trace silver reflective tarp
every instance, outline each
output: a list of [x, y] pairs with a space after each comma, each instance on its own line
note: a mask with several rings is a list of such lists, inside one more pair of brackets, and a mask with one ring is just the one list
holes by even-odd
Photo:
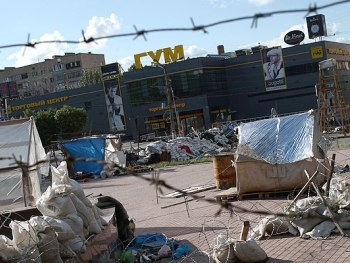
[[238, 156], [243, 156], [258, 160], [262, 160], [272, 164], [283, 164], [292, 163], [309, 158], [314, 156], [315, 133], [315, 118], [313, 110], [308, 112], [281, 117], [277, 117], [246, 123], [241, 123], [239, 127], [239, 142], [237, 150]]

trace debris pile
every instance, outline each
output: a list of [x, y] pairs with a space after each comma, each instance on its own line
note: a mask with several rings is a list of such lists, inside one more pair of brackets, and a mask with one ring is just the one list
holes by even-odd
[[218, 153], [226, 151], [227, 152], [232, 150], [234, 142], [237, 141], [235, 134], [231, 134], [230, 136], [226, 136], [219, 128], [214, 128], [202, 133], [198, 133], [194, 136], [180, 137], [170, 140], [166, 142], [161, 140], [149, 143], [140, 155], [140, 156], [144, 156], [138, 160], [138, 163], [143, 164], [147, 164], [156, 163], [162, 161], [184, 161], [195, 158], [201, 158], [207, 155], [214, 155]]
[[293, 202], [289, 202], [285, 207], [285, 216], [281, 217], [277, 216], [270, 216], [263, 218], [255, 228], [250, 232], [250, 239], [261, 239], [266, 235], [290, 234], [307, 239], [326, 239], [333, 233], [339, 233], [344, 234], [343, 230], [350, 229], [350, 187], [349, 182], [350, 173], [345, 175], [337, 174], [330, 182], [329, 196], [320, 195], [297, 200]]
[[[116, 262], [152, 262], [160, 260], [163, 258], [171, 258], [175, 260], [179, 259], [184, 256], [191, 252], [189, 245], [185, 242], [180, 242], [174, 239], [168, 239], [165, 235], [161, 234], [145, 234], [136, 236], [131, 246], [128, 247], [116, 254]], [[126, 259], [130, 261], [122, 261]]]

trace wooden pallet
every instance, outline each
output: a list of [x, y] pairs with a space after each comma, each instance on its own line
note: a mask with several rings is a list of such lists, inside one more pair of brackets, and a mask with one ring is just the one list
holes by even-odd
[[216, 201], [219, 202], [223, 202], [234, 201], [250, 199], [268, 199], [274, 197], [286, 197], [293, 192], [297, 191], [296, 190], [276, 191], [264, 192], [250, 193], [238, 194], [237, 189], [236, 187], [233, 187], [226, 190], [224, 190], [215, 196]]

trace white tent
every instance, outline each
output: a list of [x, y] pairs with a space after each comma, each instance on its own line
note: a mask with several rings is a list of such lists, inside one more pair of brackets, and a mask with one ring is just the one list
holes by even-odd
[[40, 187], [41, 177], [40, 171], [49, 165], [46, 161], [46, 155], [33, 118], [28, 118], [24, 119], [0, 122], [0, 205], [7, 205], [13, 202], [20, 200], [24, 201], [24, 206], [35, 206], [36, 200], [40, 199], [41, 193]]

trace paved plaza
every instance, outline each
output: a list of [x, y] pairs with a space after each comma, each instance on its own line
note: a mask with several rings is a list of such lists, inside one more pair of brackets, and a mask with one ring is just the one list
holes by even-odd
[[[288, 199], [297, 194], [291, 192], [290, 196], [276, 197], [272, 195], [268, 198], [262, 199], [244, 199], [240, 201], [227, 202], [232, 207], [231, 211], [223, 207], [216, 201], [215, 196], [222, 191], [214, 188], [196, 193], [194, 197], [190, 195], [186, 197], [163, 197], [173, 193], [177, 189], [186, 189], [196, 186], [215, 185], [215, 177], [212, 163], [204, 163], [164, 168], [145, 173], [118, 176], [105, 179], [95, 179], [82, 183], [86, 195], [96, 196], [100, 194], [112, 196], [123, 204], [131, 218], [136, 219], [136, 235], [153, 234], [163, 234], [169, 239], [173, 238], [180, 242], [185, 242], [191, 246], [191, 253], [184, 259], [179, 260], [176, 262], [213, 262], [211, 258], [215, 238], [222, 234], [228, 235], [233, 238], [239, 239], [244, 221], [249, 221], [251, 227], [255, 227], [261, 219], [268, 215], [281, 212]], [[348, 262], [350, 257], [350, 239], [339, 234], [332, 234], [329, 238], [322, 240], [308, 240], [288, 234], [264, 238], [257, 242], [269, 257], [268, 262]], [[164, 181], [166, 185], [175, 189], [164, 187], [157, 189], [151, 182], [152, 177]], [[348, 158], [347, 151], [337, 152], [338, 164], [344, 164]], [[350, 231], [344, 231], [349, 235]], [[164, 263], [172, 260], [168, 259]]]

